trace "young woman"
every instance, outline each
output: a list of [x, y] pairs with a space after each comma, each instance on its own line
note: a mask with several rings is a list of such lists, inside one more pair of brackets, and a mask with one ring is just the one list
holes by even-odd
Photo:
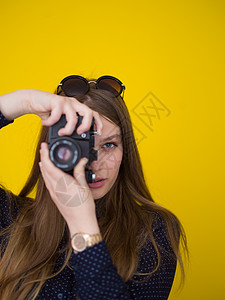
[[[57, 89], [57, 95], [35, 90], [20, 90], [0, 97], [0, 127], [6, 126], [16, 118], [25, 114], [37, 114], [42, 120], [42, 129], [32, 170], [26, 184], [17, 197], [5, 189], [0, 189], [1, 260], [0, 265], [0, 299], [6, 300], [43, 299], [137, 299], [167, 299], [173, 282], [177, 261], [183, 266], [179, 244], [183, 244], [186, 250], [186, 240], [181, 224], [174, 214], [154, 202], [146, 185], [128, 111], [121, 95], [125, 87], [118, 79], [105, 75], [96, 80], [88, 80], [79, 76], [70, 76], [62, 80]], [[95, 148], [98, 152], [98, 160], [91, 162], [88, 169], [95, 173], [95, 181], [88, 183], [85, 178], [85, 169], [88, 165], [88, 158], [83, 158], [75, 165], [72, 176], [56, 167], [49, 158], [48, 139], [49, 128], [59, 120], [62, 114], [66, 115], [67, 124], [57, 133], [62, 136], [72, 135], [77, 123], [77, 113], [84, 118], [76, 131], [80, 135], [90, 129], [93, 117], [98, 135], [95, 136]], [[36, 199], [32, 199], [27, 196], [37, 186]]]

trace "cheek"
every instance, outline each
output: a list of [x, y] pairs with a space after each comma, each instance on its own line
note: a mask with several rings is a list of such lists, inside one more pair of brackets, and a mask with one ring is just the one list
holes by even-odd
[[122, 155], [121, 151], [116, 152], [112, 153], [106, 157], [105, 162], [107, 166], [108, 170], [113, 177], [117, 175], [118, 174], [122, 159]]

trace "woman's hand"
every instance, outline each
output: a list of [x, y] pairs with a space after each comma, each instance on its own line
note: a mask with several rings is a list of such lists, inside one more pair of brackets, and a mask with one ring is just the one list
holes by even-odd
[[70, 231], [71, 236], [78, 232], [83, 232], [91, 234], [98, 233], [100, 232], [95, 211], [95, 204], [90, 190], [86, 182], [84, 169], [87, 162], [86, 158], [81, 159], [74, 169], [73, 176], [65, 173], [54, 165], [49, 158], [48, 147], [46, 143], [42, 143], [40, 151], [41, 161], [39, 162], [41, 173], [51, 197], [54, 202], [67, 223]]
[[[40, 168], [47, 188], [53, 200], [66, 221], [70, 229], [71, 235], [77, 232], [94, 233], [98, 233], [99, 231], [95, 210], [95, 204], [92, 195], [85, 178], [84, 167], [87, 162], [86, 159], [81, 159], [74, 169], [74, 177], [65, 173], [56, 167], [54, 165], [49, 158], [49, 153], [47, 144], [43, 143], [40, 151], [41, 155], [41, 164]], [[62, 114], [65, 114], [67, 122], [64, 128], [61, 128], [58, 133], [60, 135], [71, 135], [73, 132], [77, 123], [77, 113], [83, 117], [81, 125], [77, 129], [78, 135], [90, 129], [92, 123], [92, 119], [94, 118], [97, 132], [101, 135], [102, 127], [102, 123], [98, 113], [92, 110], [74, 98], [60, 96], [46, 92], [32, 89], [25, 89], [0, 96], [0, 110], [7, 120], [12, 120], [25, 114], [35, 114], [42, 119], [42, 124], [46, 126], [51, 126], [59, 120]]]
[[82, 122], [77, 131], [79, 135], [80, 134], [86, 131], [90, 128], [92, 122], [93, 116], [95, 120], [96, 129], [100, 135], [101, 134], [102, 128], [102, 123], [100, 119], [99, 114], [95, 112], [74, 98], [70, 97], [65, 97], [38, 90], [32, 89], [23, 89], [4, 95], [0, 96], [0, 110], [7, 120], [12, 120], [16, 118], [25, 114], [35, 114], [39, 116], [42, 120], [42, 124], [45, 126], [50, 126], [57, 122], [60, 118], [62, 114], [65, 114], [66, 116], [67, 123], [65, 127], [59, 130], [59, 135], [71, 135], [73, 132], [77, 123], [76, 113], [83, 117]]

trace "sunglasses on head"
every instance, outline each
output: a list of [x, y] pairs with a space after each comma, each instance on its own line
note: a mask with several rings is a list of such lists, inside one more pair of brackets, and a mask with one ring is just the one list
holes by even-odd
[[90, 87], [90, 83], [91, 83], [95, 84], [96, 89], [100, 89], [108, 91], [112, 93], [115, 97], [119, 96], [123, 91], [123, 95], [124, 95], [125, 85], [123, 85], [121, 81], [118, 79], [112, 76], [107, 75], [99, 77], [96, 81], [92, 80], [89, 81], [85, 78], [81, 76], [77, 75], [72, 75], [63, 79], [60, 83], [57, 88], [57, 94], [60, 94], [60, 89], [64, 92], [66, 96], [72, 97], [85, 94], [89, 91]]

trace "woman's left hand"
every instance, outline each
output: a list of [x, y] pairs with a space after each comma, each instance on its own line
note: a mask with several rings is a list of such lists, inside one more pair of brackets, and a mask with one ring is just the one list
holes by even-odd
[[85, 179], [85, 166], [87, 162], [87, 158], [82, 158], [74, 168], [73, 176], [69, 175], [58, 168], [53, 164], [49, 157], [49, 152], [47, 143], [41, 143], [40, 155], [41, 159], [39, 165], [46, 186], [52, 199], [67, 223], [72, 237], [72, 235], [78, 232], [83, 232], [91, 234], [100, 233], [96, 216], [94, 199]]

